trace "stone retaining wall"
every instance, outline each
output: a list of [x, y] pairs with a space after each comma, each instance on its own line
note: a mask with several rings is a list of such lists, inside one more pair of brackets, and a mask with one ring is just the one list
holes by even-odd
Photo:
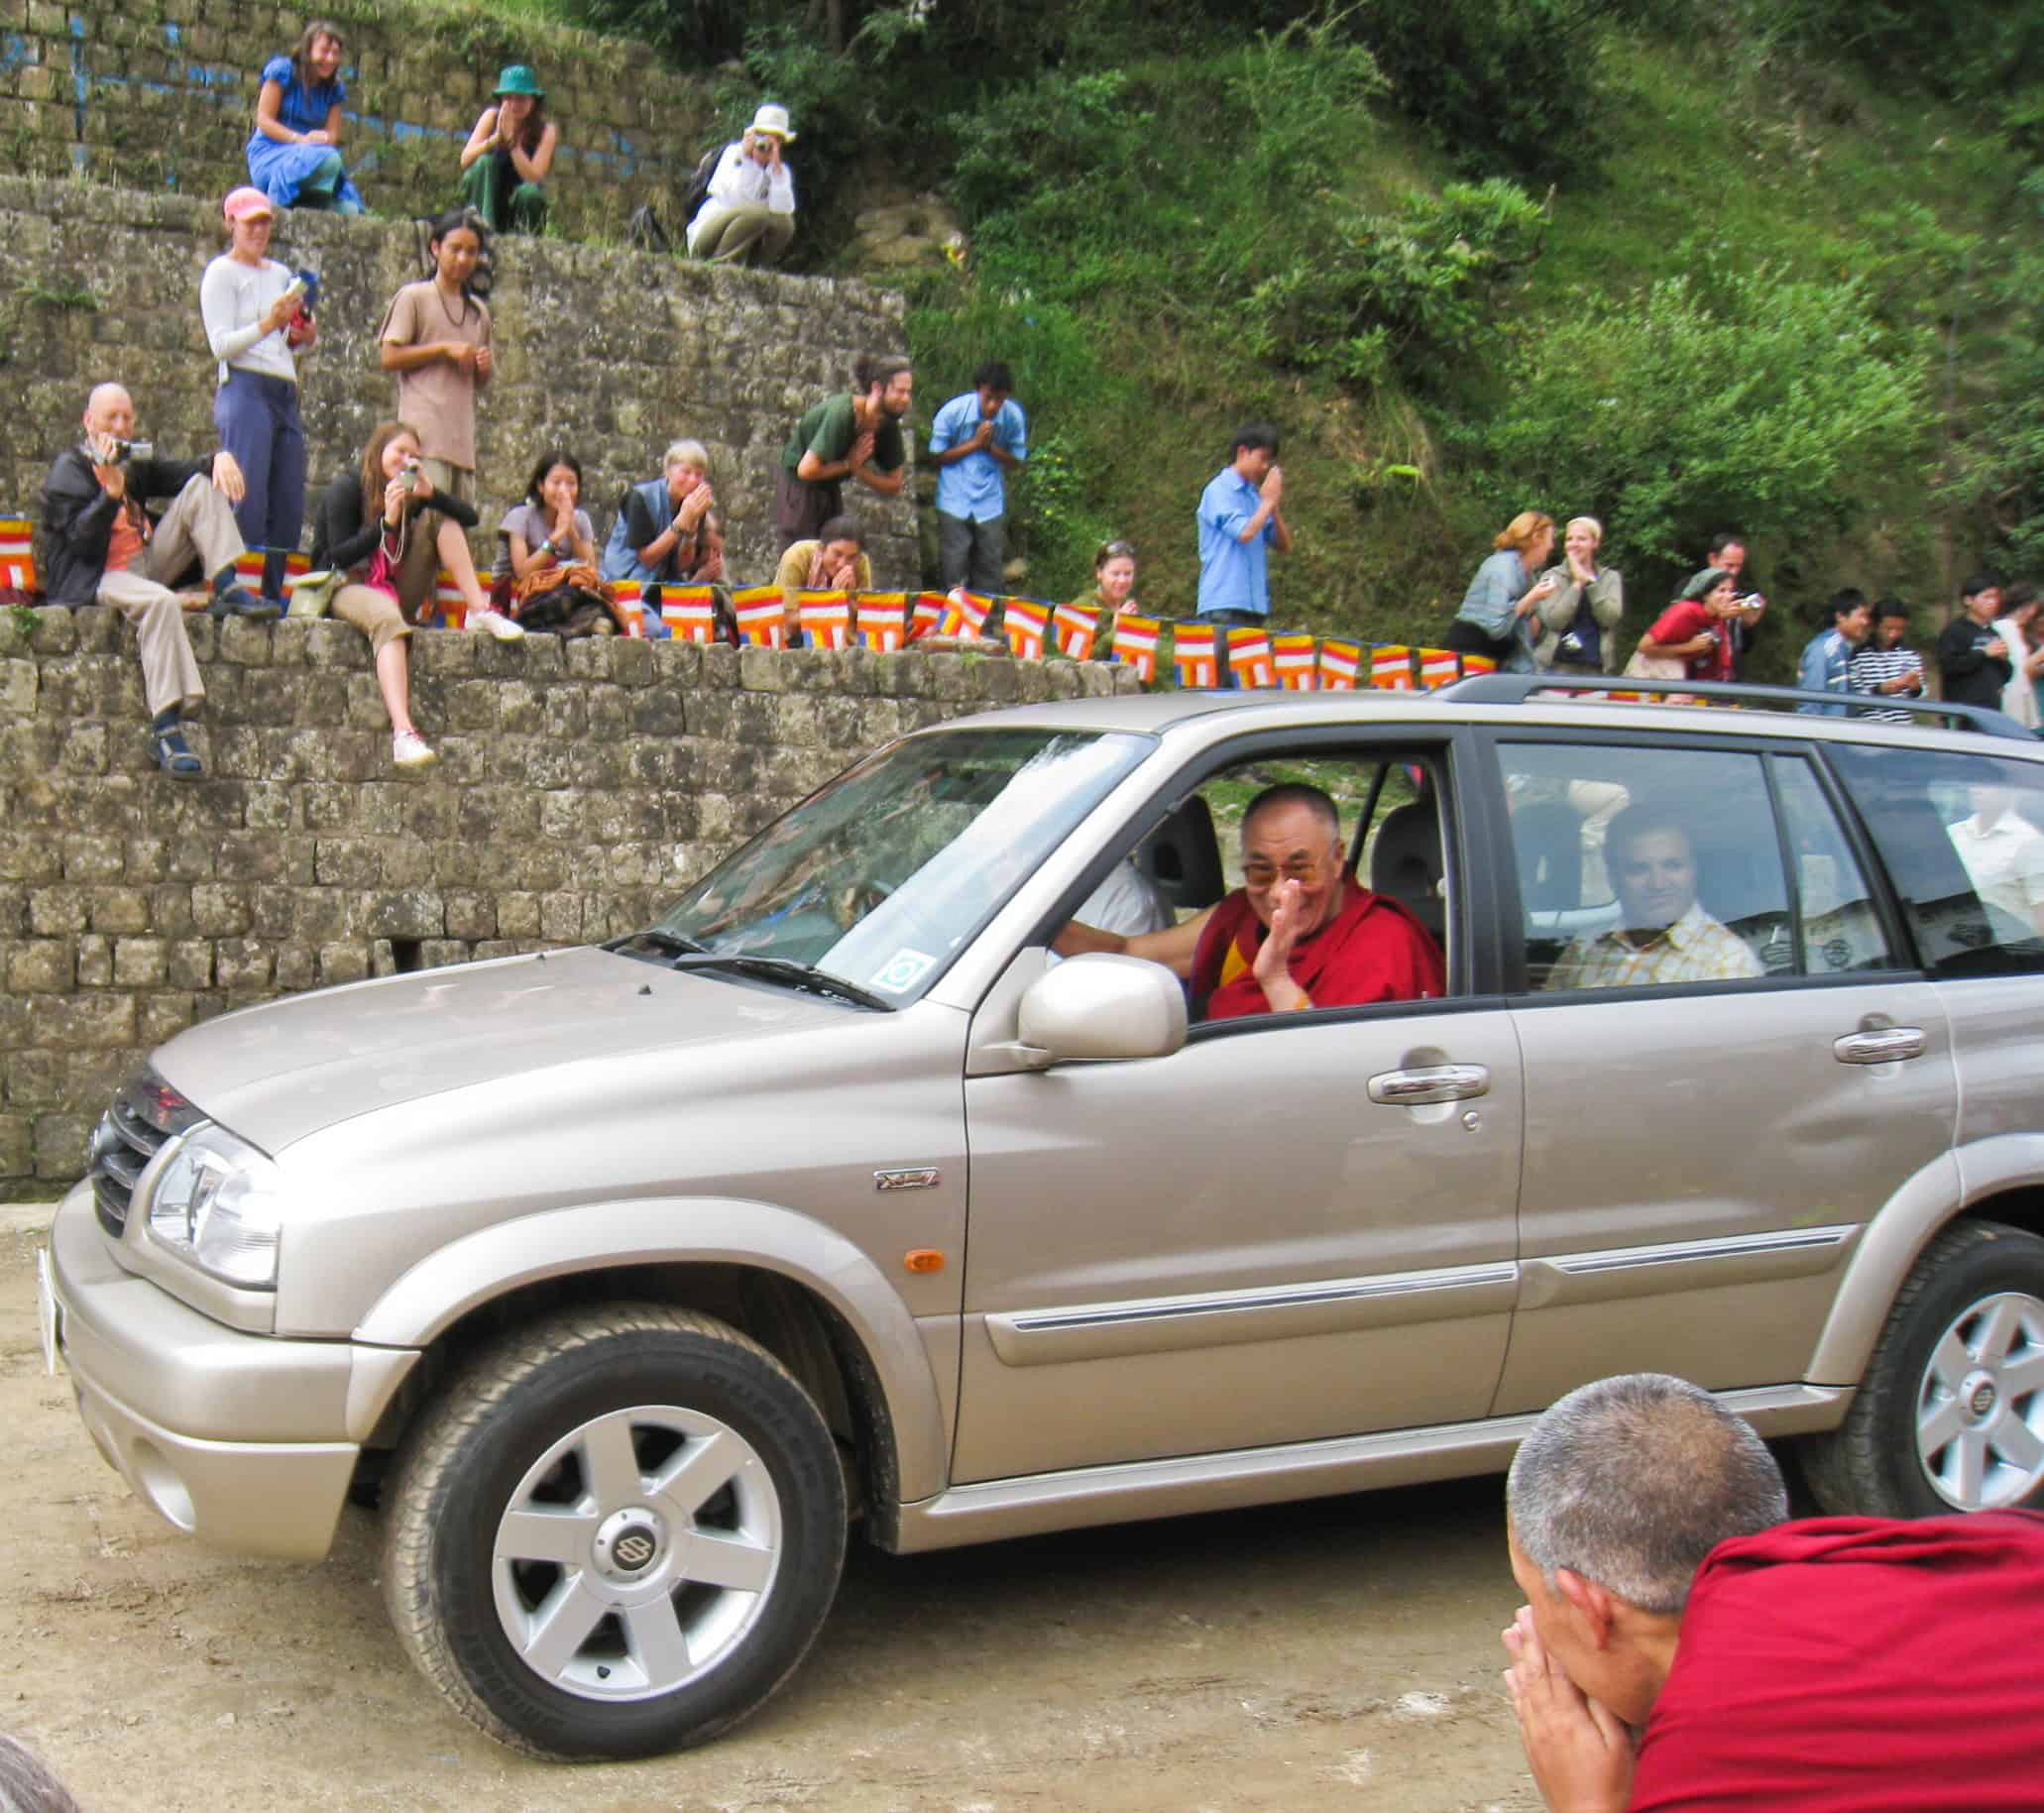
[[[346, 40], [343, 153], [351, 167], [374, 160], [357, 179], [372, 210], [397, 215], [436, 211], [459, 195], [458, 155], [504, 64], [523, 60], [537, 69], [563, 132], [550, 185], [560, 225], [575, 236], [620, 235], [633, 207], [650, 200], [672, 228], [674, 205], [715, 126], [708, 86], [660, 70], [649, 49], [538, 20], [516, 22], [469, 5], [412, 7], [382, 0], [338, 0], [317, 14], [341, 25]], [[246, 157], [264, 62], [292, 49], [310, 14], [247, 0], [148, 0], [133, 9], [39, 0], [0, 0], [0, 161], [10, 171], [89, 179], [215, 199], [246, 176]]]
[[[735, 581], [770, 580], [778, 544], [772, 535], [773, 466], [802, 411], [830, 391], [847, 389], [858, 354], [905, 352], [902, 297], [857, 282], [752, 274], [550, 240], [503, 240], [491, 303], [500, 365], [479, 408], [479, 482], [485, 528], [474, 540], [484, 570], [494, 557], [496, 520], [521, 495], [532, 461], [552, 444], [572, 449], [585, 465], [585, 500], [602, 538], [622, 488], [658, 472], [661, 449], [679, 434], [708, 444]], [[142, 431], [181, 458], [217, 445], [211, 410], [217, 381], [197, 309], [199, 277], [223, 247], [216, 205], [86, 184], [0, 177], [0, 381], [15, 400], [0, 416], [0, 510], [32, 510], [52, 457], [72, 439], [91, 384], [117, 378], [135, 394]], [[377, 367], [377, 336], [395, 289], [422, 275], [421, 248], [411, 228], [293, 212], [280, 222], [273, 255], [320, 274], [319, 344], [300, 361], [301, 399], [315, 487], [355, 460], [375, 423], [395, 411], [395, 382]], [[887, 501], [853, 486], [882, 589], [913, 588], [922, 582], [912, 486]]]
[[35, 1195], [78, 1174], [88, 1129], [137, 1059], [184, 1026], [233, 1006], [366, 975], [600, 939], [635, 928], [741, 840], [859, 753], [903, 732], [987, 706], [1134, 689], [1128, 669], [954, 654], [779, 651], [538, 636], [514, 645], [445, 630], [411, 638], [415, 716], [442, 760], [419, 778], [397, 778], [364, 637], [341, 623], [189, 623], [209, 695], [192, 737], [209, 769], [202, 781], [176, 781], [151, 766], [133, 638], [111, 611], [0, 611], [0, 1200]]

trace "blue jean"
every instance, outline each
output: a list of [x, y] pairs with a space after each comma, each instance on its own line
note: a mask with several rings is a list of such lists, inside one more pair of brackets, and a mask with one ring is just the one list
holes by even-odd
[[246, 546], [265, 551], [264, 595], [281, 599], [287, 555], [298, 548], [303, 518], [307, 458], [295, 385], [281, 378], [230, 368], [227, 381], [216, 394], [213, 415], [223, 448], [233, 456], [245, 476], [246, 493], [234, 512]]

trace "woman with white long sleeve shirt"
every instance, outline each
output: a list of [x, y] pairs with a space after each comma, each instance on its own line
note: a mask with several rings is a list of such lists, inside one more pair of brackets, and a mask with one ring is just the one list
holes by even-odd
[[275, 212], [266, 194], [252, 187], [240, 187], [228, 194], [222, 208], [233, 242], [230, 250], [207, 265], [200, 286], [201, 313], [210, 348], [220, 367], [214, 413], [222, 447], [233, 455], [245, 476], [246, 490], [234, 512], [246, 546], [266, 551], [262, 593], [281, 602], [287, 554], [297, 549], [303, 519], [306, 450], [300, 418], [293, 349], [309, 347], [313, 329], [292, 272], [266, 256]]
[[743, 262], [758, 249], [761, 263], [776, 264], [794, 238], [796, 198], [791, 173], [783, 156], [785, 146], [796, 139], [785, 106], [763, 103], [740, 140], [727, 145], [712, 175], [708, 195], [686, 231], [690, 255], [711, 262]]

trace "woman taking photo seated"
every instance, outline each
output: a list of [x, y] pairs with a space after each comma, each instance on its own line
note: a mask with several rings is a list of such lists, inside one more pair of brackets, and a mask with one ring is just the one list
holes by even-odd
[[578, 506], [583, 476], [579, 460], [565, 449], [548, 449], [533, 467], [524, 499], [506, 511], [498, 526], [498, 554], [492, 577], [492, 604], [498, 610], [510, 610], [510, 601], [536, 576], [578, 565], [595, 566], [596, 556], [592, 518]]
[[538, 232], [544, 226], [548, 203], [542, 184], [549, 172], [558, 144], [558, 127], [544, 114], [544, 92], [530, 66], [512, 63], [502, 70], [494, 95], [495, 104], [482, 112], [461, 155], [463, 202], [475, 209], [494, 232]]
[[321, 208], [358, 216], [366, 211], [361, 195], [346, 175], [338, 147], [346, 88], [338, 73], [345, 46], [342, 34], [332, 22], [317, 19], [308, 24], [291, 55], [275, 57], [263, 67], [255, 127], [245, 152], [251, 180], [276, 206]]
[[1495, 551], [1481, 564], [1443, 640], [1449, 649], [1490, 658], [1502, 672], [1528, 673], [1533, 670], [1531, 619], [1559, 584], [1552, 576], [1533, 578], [1550, 556], [1554, 540], [1552, 517], [1534, 510], [1517, 514], [1494, 542]]
[[[332, 570], [339, 582], [331, 598], [331, 613], [370, 637], [379, 685], [394, 732], [393, 760], [399, 769], [419, 769], [437, 758], [416, 731], [409, 713], [406, 641], [412, 630], [398, 597], [397, 577], [404, 541], [422, 531], [428, 514], [441, 520], [444, 535], [455, 521], [474, 526], [475, 510], [460, 500], [436, 495], [419, 463], [419, 442], [411, 430], [392, 421], [377, 428], [366, 448], [359, 472], [338, 473], [321, 497], [316, 515], [312, 558], [315, 568]], [[473, 566], [469, 567], [469, 589], [474, 587]]]

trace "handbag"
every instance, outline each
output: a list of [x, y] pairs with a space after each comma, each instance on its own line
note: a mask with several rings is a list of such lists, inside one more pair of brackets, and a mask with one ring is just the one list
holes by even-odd
[[1626, 677], [1669, 680], [1684, 679], [1688, 677], [1687, 661], [1681, 657], [1654, 655], [1649, 656], [1637, 649], [1623, 670]]
[[1557, 643], [1554, 655], [1555, 661], [1601, 671], [1603, 662], [1603, 628], [1597, 622], [1586, 590], [1570, 623]]
[[596, 568], [583, 563], [535, 569], [514, 586], [513, 619], [528, 631], [571, 637], [594, 634], [623, 634], [624, 626]]
[[301, 574], [290, 588], [286, 616], [291, 619], [313, 619], [328, 615], [334, 594], [341, 580], [341, 574], [334, 568]]

